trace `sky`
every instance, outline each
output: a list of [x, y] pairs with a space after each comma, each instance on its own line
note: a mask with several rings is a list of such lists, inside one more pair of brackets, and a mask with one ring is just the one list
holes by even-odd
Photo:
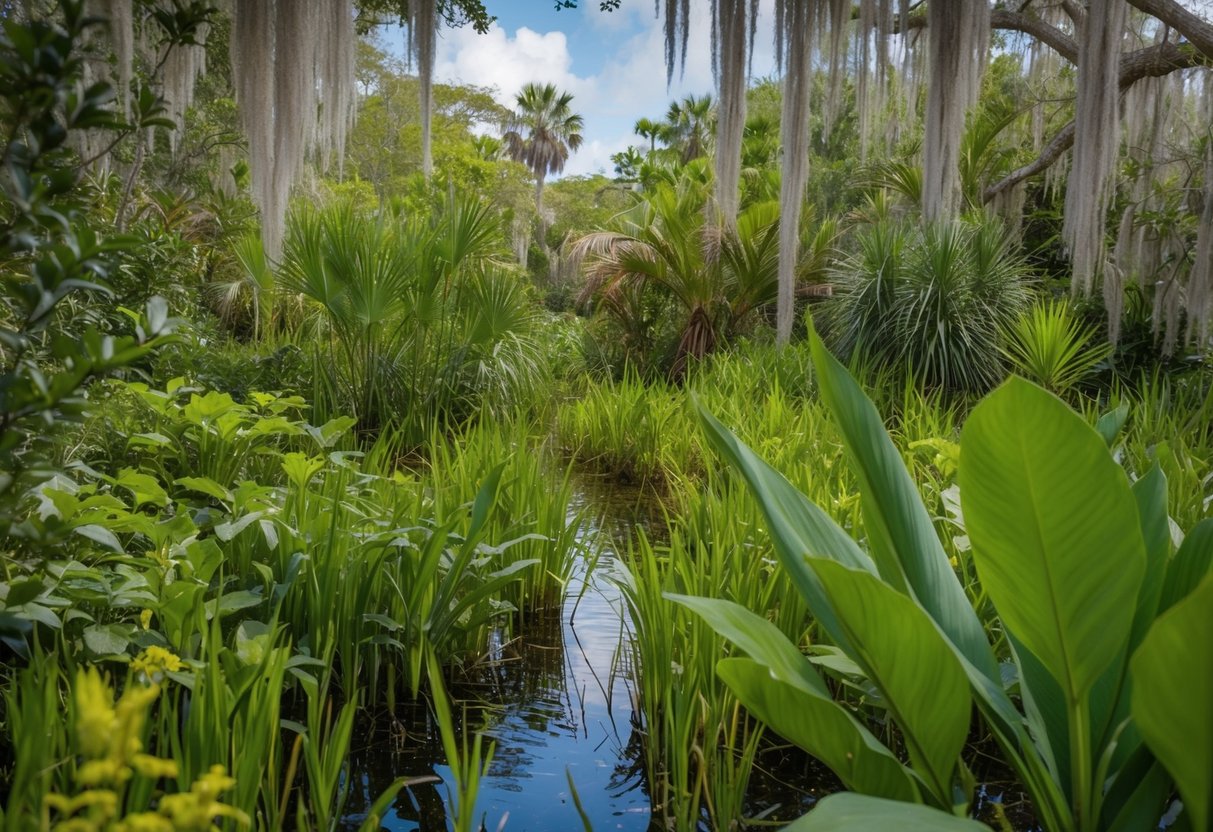
[[[710, 64], [708, 0], [691, 0], [691, 31], [685, 71], [667, 88], [663, 31], [650, 0], [625, 0], [617, 12], [601, 13], [598, 0], [580, 0], [579, 8], [556, 11], [553, 0], [498, 0], [485, 4], [498, 19], [486, 35], [479, 35], [470, 27], [440, 30], [435, 71], [437, 82], [462, 83], [494, 88], [497, 101], [512, 108], [515, 94], [528, 81], [549, 82], [574, 95], [573, 108], [585, 118], [584, 143], [567, 164], [563, 175], [579, 175], [613, 171], [610, 156], [632, 144], [645, 144], [632, 131], [638, 117], [661, 118], [671, 100], [690, 94], [706, 94], [714, 88]], [[756, 78], [773, 73], [773, 45], [760, 33], [772, 31], [771, 21], [760, 19], [753, 68]], [[763, 15], [771, 16], [770, 1], [764, 0]]]
[[[435, 71], [438, 82], [470, 84], [494, 89], [498, 102], [512, 108], [516, 92], [529, 81], [552, 83], [574, 95], [573, 108], [584, 116], [584, 144], [568, 161], [563, 175], [612, 173], [611, 155], [633, 144], [641, 146], [646, 142], [633, 134], [633, 125], [639, 117], [662, 118], [670, 101], [691, 94], [702, 95], [715, 89], [711, 75], [709, 0], [691, 0], [691, 26], [685, 69], [667, 86], [662, 23], [654, 14], [654, 4], [648, 0], [624, 0], [617, 12], [600, 12], [598, 0], [579, 0], [579, 8], [556, 10], [554, 0], [492, 0], [485, 5], [498, 18], [485, 36], [468, 27], [440, 30]], [[775, 74], [772, 33], [773, 0], [761, 0], [752, 70], [754, 79]], [[1184, 6], [1213, 17], [1213, 0], [1180, 0]], [[388, 39], [403, 40], [398, 28]]]

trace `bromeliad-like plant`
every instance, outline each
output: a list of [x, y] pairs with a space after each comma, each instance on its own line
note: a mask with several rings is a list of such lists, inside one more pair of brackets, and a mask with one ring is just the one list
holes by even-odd
[[[814, 335], [813, 352], [821, 396], [834, 414], [859, 476], [869, 546], [866, 550], [705, 411], [700, 411], [710, 442], [745, 479], [763, 511], [778, 556], [828, 638], [850, 658], [885, 706], [905, 745], [906, 763], [834, 698], [819, 671], [769, 621], [730, 602], [678, 596], [749, 656], [721, 660], [716, 670], [753, 714], [827, 764], [854, 793], [831, 797], [793, 827], [801, 832], [831, 829], [981, 829], [965, 817], [974, 782], [961, 757], [974, 705], [1029, 794], [1041, 825], [1050, 832], [1153, 828], [1176, 790], [1191, 829], [1209, 829], [1213, 749], [1213, 520], [1199, 523], [1173, 553], [1164, 476], [1157, 467], [1133, 484], [1113, 459], [1102, 436], [1057, 398], [1029, 382], [1012, 378], [975, 408], [962, 433], [959, 473], [962, 509], [982, 587], [996, 609], [1011, 655], [995, 653], [949, 562], [930, 517], [872, 403]], [[999, 662], [1010, 659], [1015, 679], [1006, 684]]]
[[1111, 344], [1099, 341], [1094, 328], [1084, 324], [1065, 301], [1049, 300], [1039, 303], [1018, 317], [1009, 327], [1003, 352], [1016, 372], [1034, 381], [1054, 393], [1063, 394], [1087, 377], [1113, 352]]

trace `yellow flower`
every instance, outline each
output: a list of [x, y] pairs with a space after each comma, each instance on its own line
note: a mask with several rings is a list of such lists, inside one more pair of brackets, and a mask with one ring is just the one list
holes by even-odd
[[132, 767], [141, 775], [152, 779], [171, 778], [177, 778], [179, 770], [176, 761], [160, 758], [145, 754], [139, 753], [134, 755], [131, 761]]
[[142, 812], [129, 815], [115, 826], [115, 832], [174, 832], [174, 827], [171, 821], [158, 813], [150, 812]]
[[109, 757], [100, 759], [87, 761], [78, 768], [76, 774], [76, 780], [81, 786], [90, 787], [118, 784], [128, 779], [131, 771], [120, 760]]
[[189, 792], [167, 795], [160, 800], [159, 810], [172, 819], [174, 829], [190, 832], [208, 832], [212, 827], [212, 820], [217, 817], [233, 818], [240, 825], [247, 826], [251, 823], [246, 813], [217, 801], [221, 793], [234, 787], [236, 781], [227, 775], [223, 766], [214, 764], [209, 771], [194, 782]]
[[82, 818], [72, 818], [56, 824], [52, 828], [52, 832], [101, 832], [102, 827], [98, 822]]
[[113, 692], [94, 667], [78, 672], [75, 689], [76, 719], [76, 731], [80, 754], [90, 759], [105, 756], [115, 726], [116, 714], [113, 705]]
[[183, 666], [180, 658], [168, 650], [158, 646], [150, 646], [140, 653], [131, 663], [131, 669], [147, 681], [154, 682], [160, 680], [165, 673], [179, 671]]
[[143, 629], [146, 630], [150, 628], [150, 624], [153, 616], [153, 611], [150, 609], [142, 609], [140, 616], [140, 624]]

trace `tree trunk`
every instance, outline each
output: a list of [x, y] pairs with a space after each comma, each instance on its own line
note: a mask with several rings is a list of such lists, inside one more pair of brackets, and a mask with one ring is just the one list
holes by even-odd
[[538, 242], [542, 251], [547, 252], [546, 237], [547, 225], [543, 210], [543, 196], [544, 178], [543, 174], [537, 175], [535, 191], [535, 200], [538, 234]]

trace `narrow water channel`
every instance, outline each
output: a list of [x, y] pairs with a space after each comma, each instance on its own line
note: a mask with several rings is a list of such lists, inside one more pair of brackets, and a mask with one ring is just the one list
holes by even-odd
[[[486, 832], [574, 832], [585, 829], [572, 790], [595, 831], [654, 832], [662, 828], [653, 819], [634, 718], [628, 611], [611, 574], [638, 526], [660, 538], [663, 529], [651, 497], [633, 489], [604, 488], [594, 479], [579, 480], [570, 516], [583, 515], [575, 569], [559, 613], [526, 622], [520, 635], [507, 643], [498, 638], [488, 654], [452, 692], [458, 731], [479, 732], [496, 745], [493, 760], [479, 790], [476, 810]], [[367, 808], [397, 777], [429, 779], [401, 791], [380, 825], [389, 830], [447, 832], [446, 789], [452, 781], [438, 733], [425, 700], [398, 705], [397, 723], [356, 734], [351, 753], [351, 789], [344, 828], [358, 829]], [[745, 816], [765, 824], [787, 823], [810, 809], [818, 798], [842, 788], [833, 774], [812, 758], [772, 736], [756, 757], [746, 797]], [[982, 784], [977, 795], [977, 816], [1002, 828], [1037, 829], [1026, 796], [994, 755], [980, 755], [975, 773]]]
[[[477, 811], [487, 831], [546, 832], [583, 829], [570, 782], [595, 831], [624, 830], [643, 832], [650, 827], [650, 806], [640, 762], [639, 736], [634, 736], [626, 608], [609, 574], [616, 554], [614, 541], [625, 540], [633, 523], [622, 503], [587, 487], [579, 490], [571, 512], [585, 511], [585, 518], [575, 572], [559, 615], [528, 624], [518, 639], [494, 645], [489, 657], [469, 673], [470, 681], [451, 693], [459, 697], [455, 710], [464, 705], [464, 725], [496, 743], [493, 761], [478, 793]], [[390, 830], [446, 831], [445, 796], [451, 773], [423, 701], [400, 707], [399, 725], [355, 738], [351, 756], [352, 792], [347, 806], [349, 827], [356, 828], [367, 805], [397, 777], [438, 777], [441, 781], [402, 790], [381, 825]]]

